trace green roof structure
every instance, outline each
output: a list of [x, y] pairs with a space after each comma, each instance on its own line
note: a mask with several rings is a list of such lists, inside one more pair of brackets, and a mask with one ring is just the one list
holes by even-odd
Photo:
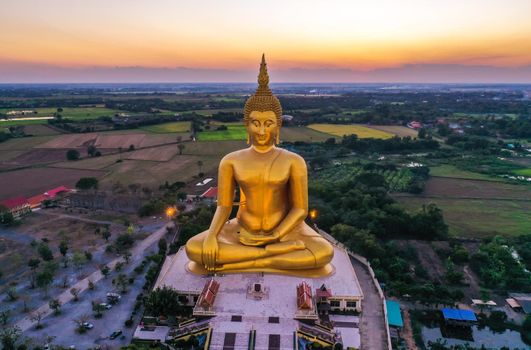
[[398, 302], [390, 300], [386, 300], [387, 314], [387, 319], [389, 326], [402, 328], [404, 326], [402, 317], [400, 309], [400, 305]]

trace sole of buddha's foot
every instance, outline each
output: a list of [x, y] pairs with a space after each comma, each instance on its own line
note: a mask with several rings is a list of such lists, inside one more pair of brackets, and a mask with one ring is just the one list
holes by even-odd
[[268, 256], [273, 255], [275, 255], [287, 253], [297, 250], [304, 250], [305, 246], [303, 242], [299, 240], [295, 240], [297, 241], [291, 241], [269, 244], [264, 247], [266, 252]]

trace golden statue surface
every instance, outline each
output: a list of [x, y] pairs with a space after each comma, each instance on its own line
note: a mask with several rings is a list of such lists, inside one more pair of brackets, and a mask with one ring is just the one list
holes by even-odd
[[[334, 270], [330, 262], [333, 256], [333, 246], [304, 222], [308, 212], [307, 168], [304, 159], [298, 155], [275, 146], [279, 141], [282, 109], [279, 101], [272, 93], [268, 86], [269, 80], [264, 56], [263, 55], [258, 80], [259, 85], [255, 93], [246, 101], [244, 109], [244, 122], [248, 135], [249, 147], [226, 155], [220, 162], [218, 180], [218, 198], [217, 207], [209, 229], [191, 238], [186, 245], [186, 252], [190, 261], [188, 269], [195, 273], [202, 274], [217, 272], [230, 273], [255, 272], [265, 272], [310, 277], [323, 277], [328, 275]], [[233, 206], [236, 183], [240, 189], [240, 201], [236, 219], [228, 220]]]

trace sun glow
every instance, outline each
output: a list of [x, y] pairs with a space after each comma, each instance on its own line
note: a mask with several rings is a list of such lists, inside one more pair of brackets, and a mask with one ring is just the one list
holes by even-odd
[[0, 6], [0, 63], [43, 64], [67, 67], [118, 66], [213, 68], [230, 69], [253, 69], [260, 54], [267, 51], [271, 65], [278, 69], [299, 68], [343, 68], [365, 70], [416, 63], [506, 66], [523, 66], [531, 64], [531, 2], [526, 0], [500, 1], [431, 1], [421, 0], [357, 2], [351, 1], [284, 1], [272, 0], [267, 3], [231, 0], [225, 1], [180, 2], [165, 0], [148, 2], [140, 0], [89, 1], [75, 0], [6, 0]]

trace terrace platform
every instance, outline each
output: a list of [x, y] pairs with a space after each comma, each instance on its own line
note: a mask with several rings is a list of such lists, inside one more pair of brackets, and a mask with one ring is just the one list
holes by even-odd
[[[165, 286], [174, 288], [183, 296], [199, 296], [206, 283], [212, 279], [219, 283], [219, 289], [210, 311], [212, 316], [209, 320], [213, 333], [210, 349], [247, 349], [250, 331], [256, 330], [256, 349], [278, 348], [282, 349], [293, 349], [294, 332], [299, 329], [301, 323], [295, 318], [298, 313], [297, 302], [297, 285], [304, 281], [311, 287], [314, 299], [316, 289], [325, 284], [332, 292], [335, 297], [343, 296], [356, 299], [360, 309], [363, 296], [358, 280], [347, 253], [343, 249], [335, 247], [332, 263], [335, 269], [334, 274], [320, 278], [309, 278], [259, 273], [245, 273], [210, 276], [202, 276], [191, 273], [187, 269], [188, 259], [183, 248], [173, 255], [167, 257], [154, 288]], [[352, 340], [352, 334], [360, 334], [349, 330], [347, 338], [351, 344], [357, 340]], [[280, 339], [279, 348], [275, 343]], [[340, 332], [339, 328], [335, 331]]]

